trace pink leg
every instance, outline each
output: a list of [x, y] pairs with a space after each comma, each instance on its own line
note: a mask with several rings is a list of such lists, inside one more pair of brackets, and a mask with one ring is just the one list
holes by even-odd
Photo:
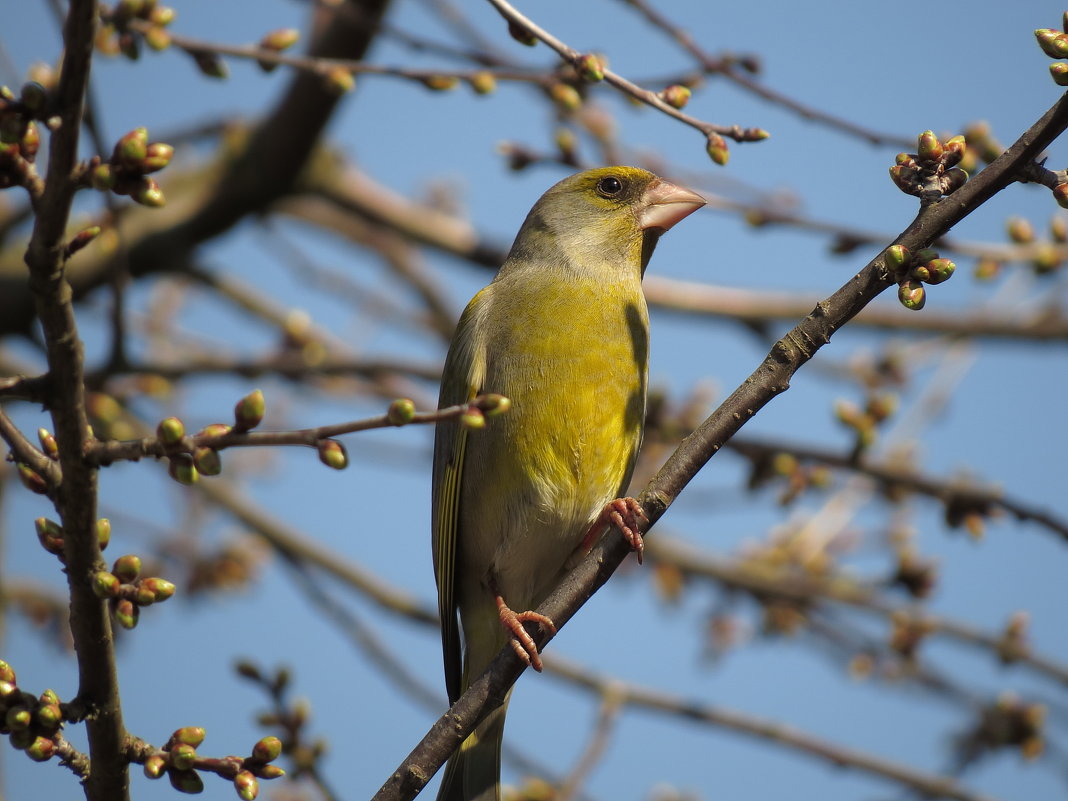
[[635, 498], [625, 497], [610, 501], [591, 525], [582, 541], [582, 548], [587, 551], [591, 548], [603, 529], [609, 526], [617, 528], [637, 553], [638, 563], [642, 564], [644, 546], [641, 532], [639, 530], [640, 521], [649, 520]]
[[536, 622], [551, 633], [556, 633], [556, 626], [550, 618], [532, 611], [517, 613], [509, 608], [501, 595], [497, 593], [496, 598], [501, 623], [513, 636], [511, 643], [512, 647], [520, 658], [538, 672], [542, 671], [543, 665], [538, 649], [533, 639], [523, 626], [524, 622]]

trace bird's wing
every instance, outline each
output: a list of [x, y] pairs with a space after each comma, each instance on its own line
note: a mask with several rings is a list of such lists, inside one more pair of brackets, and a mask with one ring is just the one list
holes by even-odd
[[[457, 592], [457, 555], [460, 532], [460, 502], [468, 430], [455, 419], [437, 423], [433, 469], [433, 551], [447, 691], [452, 704], [461, 694], [462, 661]], [[439, 402], [440, 408], [468, 402], [482, 391], [485, 374], [485, 345], [479, 320], [483, 317], [491, 291], [487, 287], [473, 298], [461, 317], [444, 366]]]

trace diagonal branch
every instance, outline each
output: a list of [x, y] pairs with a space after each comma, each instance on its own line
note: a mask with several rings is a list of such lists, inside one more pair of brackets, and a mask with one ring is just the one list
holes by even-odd
[[[864, 267], [852, 280], [824, 301], [775, 344], [763, 362], [696, 431], [684, 440], [638, 498], [649, 519], [647, 531], [663, 514], [702, 467], [742, 425], [771, 400], [789, 388], [791, 376], [829, 342], [832, 335], [891, 284], [881, 253]], [[499, 706], [525, 667], [511, 647], [504, 647], [487, 669], [436, 723], [374, 796], [374, 801], [414, 798], [448, 757], [492, 710]], [[924, 207], [895, 242], [913, 251], [921, 250], [1002, 189], [1015, 181], [1021, 170], [1068, 127], [1068, 96], [1064, 96], [1013, 145], [954, 195]], [[631, 551], [623, 536], [602, 539], [537, 610], [561, 628], [606, 581]], [[540, 649], [553, 637], [542, 632], [533, 633]]]

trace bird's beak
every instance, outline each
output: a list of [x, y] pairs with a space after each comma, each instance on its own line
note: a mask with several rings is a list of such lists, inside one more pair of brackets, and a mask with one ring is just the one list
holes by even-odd
[[643, 230], [656, 229], [661, 232], [665, 231], [707, 203], [698, 193], [676, 185], [659, 178], [645, 190], [639, 205], [638, 220], [639, 228]]

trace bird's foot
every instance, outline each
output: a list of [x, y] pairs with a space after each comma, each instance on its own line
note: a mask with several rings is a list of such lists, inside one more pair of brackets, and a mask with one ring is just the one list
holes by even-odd
[[527, 622], [535, 622], [552, 634], [556, 634], [556, 627], [552, 620], [546, 616], [532, 611], [517, 613], [507, 606], [502, 596], [497, 594], [496, 598], [501, 624], [514, 636], [510, 643], [518, 656], [528, 665], [538, 672], [542, 672], [543, 664], [537, 646], [533, 639], [522, 625]]
[[596, 520], [592, 523], [585, 536], [582, 545], [583, 551], [588, 551], [605, 528], [609, 526], [617, 528], [636, 553], [639, 564], [643, 561], [644, 542], [639, 527], [641, 521], [648, 521], [648, 517], [636, 499], [629, 497], [615, 499], [607, 503]]

